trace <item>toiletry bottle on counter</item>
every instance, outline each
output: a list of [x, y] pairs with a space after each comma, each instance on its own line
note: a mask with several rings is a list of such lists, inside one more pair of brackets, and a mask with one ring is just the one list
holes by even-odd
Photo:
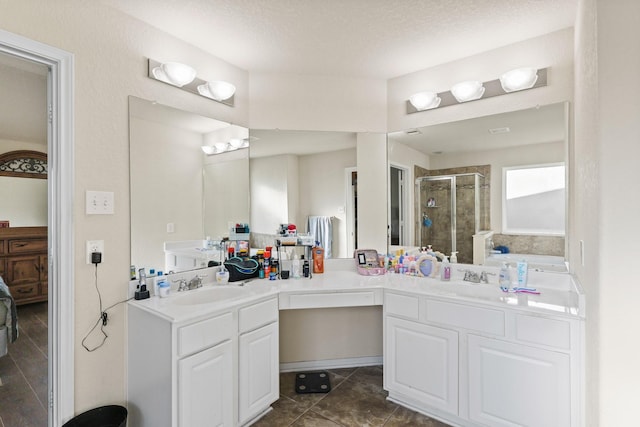
[[528, 265], [526, 261], [522, 260], [517, 263], [517, 282], [518, 286], [522, 287], [527, 285]]
[[450, 262], [453, 263], [457, 263], [457, 251], [453, 251], [451, 254], [450, 258]]
[[511, 285], [510, 273], [509, 269], [508, 264], [503, 262], [499, 273], [499, 285], [501, 286], [510, 287]]
[[303, 256], [302, 254], [301, 259], [303, 263], [303, 276], [308, 279], [310, 272], [309, 260], [304, 259], [304, 254]]
[[321, 246], [316, 246], [312, 248], [313, 271], [313, 273], [324, 273], [324, 250]]
[[442, 281], [449, 281], [451, 277], [451, 267], [448, 258], [444, 255], [440, 268], [440, 277]]

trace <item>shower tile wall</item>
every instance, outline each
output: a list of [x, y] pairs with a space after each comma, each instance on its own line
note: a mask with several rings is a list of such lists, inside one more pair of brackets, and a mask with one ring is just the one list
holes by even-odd
[[521, 235], [516, 235], [494, 234], [492, 239], [495, 246], [507, 246], [512, 253], [527, 254], [542, 254], [556, 256], [565, 256], [565, 241], [564, 237], [558, 236], [543, 236]]

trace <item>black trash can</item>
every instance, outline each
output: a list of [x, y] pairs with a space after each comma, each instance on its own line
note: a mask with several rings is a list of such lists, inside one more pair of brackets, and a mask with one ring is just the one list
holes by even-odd
[[109, 405], [96, 408], [83, 413], [75, 417], [63, 425], [63, 427], [126, 427], [127, 417], [127, 409], [121, 406], [115, 405]]

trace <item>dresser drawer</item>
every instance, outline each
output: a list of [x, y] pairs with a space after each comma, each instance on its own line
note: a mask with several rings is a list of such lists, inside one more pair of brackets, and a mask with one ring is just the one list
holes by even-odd
[[417, 320], [419, 319], [419, 310], [420, 300], [418, 296], [412, 295], [406, 295], [389, 292], [385, 292], [385, 298], [384, 307], [386, 314], [398, 316], [410, 319]]
[[499, 336], [505, 336], [505, 317], [502, 311], [438, 301], [427, 300], [426, 305], [426, 320], [428, 321], [475, 331], [488, 333]]
[[278, 320], [278, 299], [274, 297], [274, 298], [256, 303], [246, 307], [241, 308], [239, 311], [239, 332], [242, 333], [253, 330]]
[[225, 314], [193, 324], [179, 328], [178, 331], [178, 356], [184, 356], [212, 346], [231, 338], [235, 333], [233, 326], [233, 316], [230, 312]]
[[33, 298], [39, 296], [39, 284], [31, 284], [29, 285], [10, 286], [10, 291], [12, 296], [17, 304], [20, 300]]
[[8, 254], [16, 254], [34, 252], [40, 252], [47, 251], [47, 239], [13, 239], [8, 241]]
[[343, 292], [317, 293], [293, 294], [280, 294], [280, 309], [296, 309], [319, 308], [346, 307], [382, 305], [382, 289], [367, 291]]
[[571, 348], [571, 326], [569, 321], [551, 319], [519, 314], [516, 317], [516, 339], [521, 342], [537, 344], [568, 350]]

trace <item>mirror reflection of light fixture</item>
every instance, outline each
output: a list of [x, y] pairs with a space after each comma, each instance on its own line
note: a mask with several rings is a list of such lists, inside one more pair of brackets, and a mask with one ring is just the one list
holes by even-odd
[[186, 91], [229, 106], [234, 106], [236, 88], [233, 84], [219, 80], [206, 81], [197, 77], [194, 69], [188, 65], [176, 62], [169, 62], [163, 63], [148, 58], [148, 77], [161, 82], [168, 84]]
[[505, 72], [500, 78], [501, 85], [504, 91], [508, 93], [516, 91], [528, 89], [534, 86], [538, 78], [537, 69], [530, 67], [524, 67]]
[[219, 154], [249, 147], [249, 132], [248, 128], [232, 124], [223, 128], [207, 133], [204, 137], [205, 142], [202, 147], [203, 152], [208, 155]]
[[441, 98], [435, 92], [425, 91], [413, 95], [409, 98], [409, 102], [419, 111], [423, 111], [429, 109], [437, 108], [441, 102]]
[[492, 97], [504, 95], [514, 92], [540, 87], [547, 86], [547, 68], [536, 69], [531, 67], [523, 67], [506, 72], [498, 79], [482, 82], [477, 81], [463, 82], [454, 85], [451, 90], [437, 93], [425, 91], [414, 94], [405, 102], [407, 115], [431, 109], [441, 108], [480, 99], [486, 99]]
[[152, 72], [155, 78], [169, 84], [179, 87], [181, 87], [192, 82], [196, 76], [196, 71], [188, 65], [176, 62], [167, 62], [153, 68]]
[[213, 99], [217, 101], [223, 101], [228, 99], [235, 94], [236, 87], [230, 83], [223, 81], [209, 81], [204, 84], [198, 85], [197, 89], [200, 95]]
[[479, 99], [484, 95], [485, 89], [482, 82], [478, 81], [466, 81], [455, 84], [451, 89], [451, 92], [458, 102], [462, 103]]

